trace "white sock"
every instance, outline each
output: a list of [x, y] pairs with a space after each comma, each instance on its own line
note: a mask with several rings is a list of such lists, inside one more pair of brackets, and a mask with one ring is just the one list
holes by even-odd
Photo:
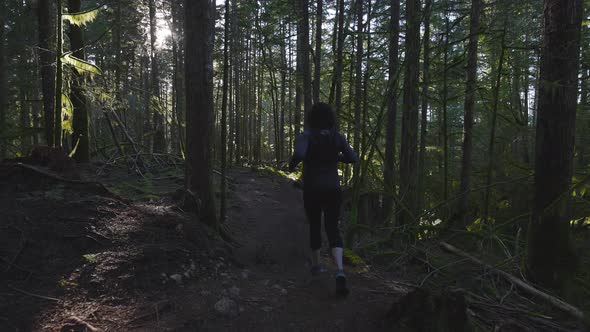
[[343, 271], [343, 248], [337, 247], [333, 248], [332, 249], [332, 255], [336, 265], [337, 265], [338, 271]]
[[317, 250], [313, 250], [312, 253], [311, 258], [312, 262], [312, 266], [315, 266], [319, 264], [320, 258], [320, 251], [319, 249]]

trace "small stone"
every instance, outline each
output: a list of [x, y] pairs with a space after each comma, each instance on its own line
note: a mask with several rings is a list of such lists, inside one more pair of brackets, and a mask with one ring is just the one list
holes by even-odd
[[211, 295], [211, 292], [209, 291], [204, 290], [199, 293], [203, 296], [207, 296]]
[[272, 307], [268, 306], [264, 306], [260, 308], [262, 309], [261, 310], [268, 313], [269, 311], [270, 313], [273, 309]]
[[227, 316], [234, 316], [238, 314], [239, 312], [239, 308], [236, 302], [226, 297], [224, 297], [215, 303], [214, 308], [219, 314]]
[[169, 277], [177, 283], [180, 284], [182, 283], [182, 276], [179, 274], [173, 274], [175, 275], [172, 275]]

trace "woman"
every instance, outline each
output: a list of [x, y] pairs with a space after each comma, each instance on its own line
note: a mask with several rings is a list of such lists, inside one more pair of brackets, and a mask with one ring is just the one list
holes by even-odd
[[292, 172], [298, 164], [303, 160], [303, 178], [304, 206], [310, 228], [310, 238], [312, 253], [312, 274], [316, 275], [327, 270], [319, 263], [321, 244], [321, 220], [323, 212], [326, 233], [328, 238], [333, 258], [338, 269], [335, 277], [337, 295], [348, 295], [348, 290], [342, 262], [343, 252], [343, 246], [338, 225], [340, 217], [340, 211], [342, 198], [337, 162], [353, 163], [357, 161], [357, 157], [343, 135], [335, 130], [335, 113], [329, 104], [319, 102], [313, 105], [308, 118], [309, 129], [298, 136], [295, 145], [295, 149], [289, 167]]

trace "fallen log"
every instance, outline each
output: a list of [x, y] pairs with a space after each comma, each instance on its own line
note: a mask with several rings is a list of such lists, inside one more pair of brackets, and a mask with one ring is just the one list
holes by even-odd
[[98, 182], [86, 181], [74, 179], [69, 179], [53, 173], [39, 167], [18, 162], [18, 163], [8, 165], [15, 167], [27, 170], [51, 179], [61, 182], [78, 185], [84, 185], [92, 188], [95, 193], [121, 201], [125, 203], [129, 203], [129, 200], [118, 195], [112, 192], [108, 189], [101, 183]]
[[577, 319], [584, 320], [584, 313], [576, 307], [562, 300], [537, 289], [531, 285], [516, 277], [506, 272], [496, 268], [459, 249], [445, 242], [439, 242], [442, 248], [454, 254], [467, 259], [472, 262], [482, 266], [491, 271], [503, 277], [516, 286], [528, 293], [544, 300], [548, 303], [570, 314]]

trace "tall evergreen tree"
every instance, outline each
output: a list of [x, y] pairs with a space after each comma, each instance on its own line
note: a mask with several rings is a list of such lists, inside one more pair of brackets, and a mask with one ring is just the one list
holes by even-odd
[[55, 48], [55, 18], [54, 0], [39, 0], [37, 9], [40, 69], [43, 100], [44, 134], [47, 145], [52, 146], [54, 142], [55, 97], [55, 67], [53, 63], [55, 59], [53, 55]]
[[[5, 79], [6, 81], [5, 72], [5, 31], [5, 20], [4, 18], [6, 11], [5, 1], [0, 4], [0, 129], [4, 133], [7, 126], [6, 119], [6, 86]], [[0, 138], [0, 161], [6, 157], [7, 148], [6, 143], [7, 139]]]
[[547, 287], [559, 289], [567, 288], [575, 270], [576, 262], [569, 231], [571, 215], [570, 196], [574, 152], [580, 40], [580, 33], [583, 11], [582, 0], [544, 0], [543, 46], [541, 55], [538, 115], [536, 130], [537, 139], [535, 157], [534, 200], [528, 235], [526, 267], [528, 275], [535, 281]]
[[209, 0], [185, 0], [185, 60], [186, 82], [186, 105], [187, 109], [186, 116], [187, 136], [186, 148], [187, 152], [185, 181], [187, 188], [193, 192], [201, 203], [199, 214], [202, 220], [208, 224], [216, 227], [217, 221], [215, 203], [212, 190], [211, 175], [212, 171], [211, 158], [211, 135], [213, 116], [213, 77], [212, 54], [213, 48], [211, 36], [213, 32], [211, 23], [212, 19]]
[[164, 127], [164, 117], [161, 108], [160, 74], [159, 67], [158, 51], [156, 48], [157, 36], [156, 32], [157, 28], [156, 15], [156, 0], [148, 0], [150, 36], [150, 51], [151, 73], [151, 80], [150, 82], [151, 88], [150, 111], [153, 117], [152, 123], [153, 125], [153, 152], [166, 152], [166, 145]]
[[389, 43], [388, 76], [389, 76], [388, 89], [386, 137], [385, 150], [384, 173], [385, 196], [383, 205], [386, 216], [389, 216], [393, 211], [393, 196], [395, 193], [395, 161], [396, 141], [397, 119], [397, 95], [399, 63], [399, 31], [400, 9], [400, 0], [393, 0], [390, 2]]
[[418, 127], [418, 115], [419, 111], [418, 102], [419, 68], [420, 42], [420, 0], [408, 0], [406, 3], [406, 48], [405, 65], [404, 86], [402, 112], [402, 124], [400, 156], [400, 197], [402, 197], [402, 203], [400, 215], [400, 224], [408, 223], [416, 217], [417, 209], [417, 179], [418, 175], [417, 171]]
[[[84, 92], [84, 76], [74, 69], [72, 75], [70, 100], [73, 106], [73, 117], [72, 124], [73, 132], [72, 143], [75, 150], [74, 159], [79, 162], [87, 162], [90, 160], [89, 149], [89, 117], [87, 107], [87, 101]], [[69, 37], [73, 56], [81, 60], [85, 60], [84, 43], [83, 32], [81, 27], [74, 24], [70, 24]], [[81, 11], [81, 0], [68, 0], [68, 8], [70, 13], [77, 13]]]
[[461, 195], [458, 207], [458, 223], [463, 226], [467, 226], [468, 220], [467, 210], [469, 199], [469, 195], [467, 193], [470, 187], [470, 181], [472, 164], [473, 146], [473, 128], [477, 82], [477, 59], [480, 23], [481, 4], [481, 0], [472, 0], [471, 6], [469, 38], [466, 73], [464, 108], [463, 152], [461, 166], [460, 191]]

